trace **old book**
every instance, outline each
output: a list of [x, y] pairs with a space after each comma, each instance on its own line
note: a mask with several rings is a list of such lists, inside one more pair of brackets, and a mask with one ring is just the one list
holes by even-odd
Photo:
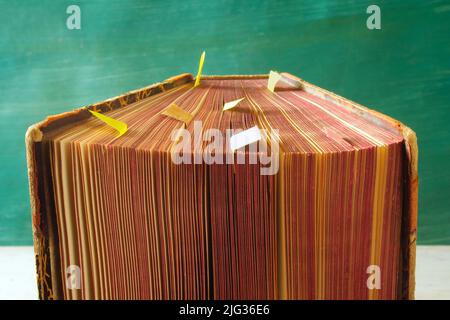
[[39, 293], [41, 299], [412, 299], [414, 295], [415, 244], [417, 224], [417, 146], [414, 132], [397, 121], [288, 74], [272, 73], [268, 75], [236, 76], [203, 76], [198, 86], [190, 74], [183, 74], [154, 85], [99, 103], [51, 117], [29, 128], [26, 139], [30, 192]]

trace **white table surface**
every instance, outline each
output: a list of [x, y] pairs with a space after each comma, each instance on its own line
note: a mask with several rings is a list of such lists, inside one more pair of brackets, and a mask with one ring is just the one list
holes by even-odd
[[[0, 299], [37, 299], [37, 293], [34, 260], [34, 253], [32, 247], [0, 247]], [[417, 253], [416, 282], [416, 299], [450, 299], [450, 246], [417, 246]]]

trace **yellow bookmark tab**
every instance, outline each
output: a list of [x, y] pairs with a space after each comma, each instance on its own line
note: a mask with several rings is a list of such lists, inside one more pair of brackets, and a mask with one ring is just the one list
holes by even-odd
[[282, 77], [282, 75], [277, 72], [274, 71], [270, 71], [267, 87], [271, 92], [273, 92], [275, 91], [275, 87], [277, 83]]
[[202, 71], [205, 58], [205, 52], [204, 50], [200, 58], [199, 66], [197, 75], [195, 81], [194, 87], [196, 87], [200, 85], [200, 79]]
[[184, 122], [186, 125], [192, 120], [193, 116], [188, 112], [179, 107], [175, 104], [171, 104], [166, 108], [162, 111], [162, 114], [180, 121]]
[[123, 134], [127, 132], [128, 128], [127, 124], [123, 122], [104, 115], [100, 113], [94, 111], [88, 110], [90, 113], [105, 123], [119, 132], [119, 137], [123, 135]]
[[245, 97], [240, 99], [239, 99], [225, 103], [223, 107], [223, 111], [225, 111], [233, 108], [243, 100], [245, 99]]

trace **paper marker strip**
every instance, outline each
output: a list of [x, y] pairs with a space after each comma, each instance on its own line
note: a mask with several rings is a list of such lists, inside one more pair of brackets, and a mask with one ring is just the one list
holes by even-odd
[[111, 127], [118, 131], [119, 135], [119, 137], [123, 135], [123, 134], [127, 132], [128, 128], [127, 124], [121, 121], [111, 118], [100, 113], [94, 111], [88, 110], [90, 113]]
[[192, 119], [193, 117], [190, 113], [179, 107], [175, 104], [171, 104], [166, 108], [162, 111], [162, 114], [175, 119], [183, 122], [187, 125]]
[[261, 132], [260, 134], [260, 129], [256, 126], [253, 127], [248, 129], [244, 131], [238, 133], [234, 135], [230, 138], [230, 147], [232, 151], [234, 151], [241, 148], [245, 146], [253, 143], [262, 139]]
[[282, 75], [277, 72], [273, 71], [270, 71], [267, 87], [271, 92], [274, 92], [275, 88], [275, 87], [277, 83], [282, 77]]
[[202, 71], [205, 58], [205, 52], [204, 50], [200, 58], [199, 66], [197, 75], [195, 81], [194, 87], [198, 87], [196, 86], [200, 85], [200, 80]]
[[302, 83], [298, 80], [292, 78], [285, 75], [281, 74], [281, 81], [295, 88], [300, 88], [302, 87]]
[[223, 111], [225, 111], [233, 108], [243, 100], [246, 98], [242, 98], [240, 99], [239, 99], [225, 103], [223, 107]]

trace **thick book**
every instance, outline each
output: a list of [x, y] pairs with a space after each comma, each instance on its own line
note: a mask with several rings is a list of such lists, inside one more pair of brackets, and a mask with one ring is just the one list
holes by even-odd
[[26, 144], [38, 286], [40, 299], [414, 299], [415, 247], [417, 228], [417, 144], [414, 132], [396, 120], [325, 90], [287, 73], [265, 75], [202, 76], [199, 82], [188, 73], [102, 102], [51, 117], [30, 127], [26, 135]]

